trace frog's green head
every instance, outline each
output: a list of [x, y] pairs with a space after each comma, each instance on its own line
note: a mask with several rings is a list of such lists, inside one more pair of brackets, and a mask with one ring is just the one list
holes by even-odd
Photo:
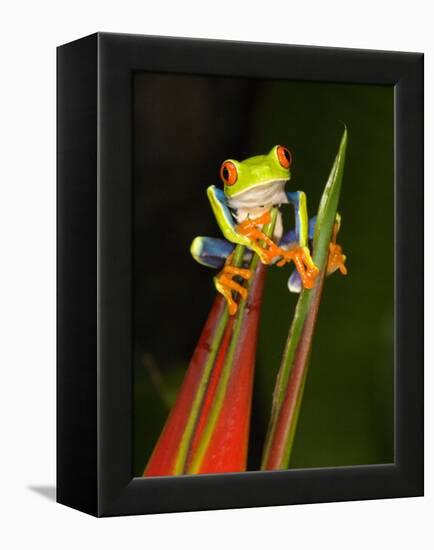
[[252, 157], [240, 162], [232, 159], [228, 159], [221, 164], [220, 174], [224, 187], [224, 193], [235, 206], [238, 203], [265, 203], [270, 196], [282, 191], [286, 183], [291, 178], [290, 169], [292, 159], [290, 151], [287, 148], [277, 145], [272, 148], [268, 154]]

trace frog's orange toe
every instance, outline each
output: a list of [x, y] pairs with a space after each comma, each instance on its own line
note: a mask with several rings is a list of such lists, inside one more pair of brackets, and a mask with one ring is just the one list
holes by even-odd
[[327, 268], [327, 276], [339, 269], [340, 273], [343, 275], [347, 275], [348, 271], [345, 265], [346, 259], [346, 255], [343, 254], [342, 247], [333, 242], [329, 243], [329, 254]]
[[248, 293], [247, 289], [240, 284], [233, 280], [233, 277], [238, 276], [246, 280], [250, 279], [252, 275], [251, 270], [236, 267], [229, 265], [225, 265], [219, 274], [215, 278], [215, 283], [216, 289], [225, 297], [228, 307], [229, 315], [235, 315], [238, 309], [238, 303], [234, 300], [232, 292], [237, 292], [243, 299], [247, 299]]
[[282, 250], [282, 259], [277, 264], [278, 266], [282, 266], [287, 262], [293, 261], [300, 276], [303, 287], [307, 289], [311, 289], [314, 287], [319, 271], [313, 262], [308, 247], [296, 247], [289, 250]]
[[315, 268], [309, 268], [305, 270], [302, 274], [300, 274], [304, 288], [311, 289], [314, 287], [319, 272], [318, 268], [314, 267]]

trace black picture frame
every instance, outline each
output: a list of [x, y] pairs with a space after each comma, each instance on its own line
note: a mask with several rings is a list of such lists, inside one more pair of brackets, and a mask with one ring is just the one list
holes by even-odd
[[[417, 496], [423, 495], [423, 54], [391, 52], [98, 33], [58, 48], [58, 173], [58, 244], [57, 501], [96, 516], [106, 516]], [[147, 478], [132, 478], [132, 74], [136, 70], [354, 83], [388, 84], [395, 86], [395, 209], [396, 227], [395, 464], [228, 474]]]

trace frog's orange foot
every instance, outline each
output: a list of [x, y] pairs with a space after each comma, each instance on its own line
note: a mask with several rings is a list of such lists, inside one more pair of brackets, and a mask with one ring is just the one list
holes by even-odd
[[318, 268], [314, 264], [309, 251], [308, 247], [295, 247], [288, 250], [281, 250], [282, 259], [276, 265], [280, 267], [284, 265], [288, 262], [293, 261], [300, 276], [304, 288], [312, 289], [314, 285], [319, 272]]
[[329, 275], [339, 269], [339, 270], [342, 275], [347, 275], [347, 269], [345, 265], [346, 257], [343, 253], [341, 246], [332, 241], [329, 245], [329, 252], [327, 268], [327, 275]]
[[233, 291], [238, 293], [244, 299], [246, 299], [248, 295], [247, 289], [240, 284], [233, 280], [233, 277], [238, 276], [245, 280], [251, 279], [252, 274], [251, 270], [236, 267], [229, 265], [225, 265], [219, 274], [214, 278], [216, 288], [226, 299], [228, 305], [229, 315], [235, 315], [239, 306], [233, 297]]
[[282, 254], [286, 251], [284, 251], [273, 242], [271, 240], [268, 244], [268, 249], [260, 245], [263, 243], [256, 243], [255, 251], [258, 255], [262, 263], [267, 265], [272, 264], [274, 260], [282, 258]]
[[250, 219], [246, 219], [237, 226], [237, 232], [246, 237], [251, 241], [251, 247], [258, 255], [262, 263], [269, 264], [277, 257], [281, 256], [279, 247], [259, 228], [269, 223], [271, 219], [271, 214], [267, 211], [258, 218]]
[[249, 235], [251, 231], [257, 229], [258, 226], [262, 226], [268, 224], [271, 220], [271, 215], [269, 211], [265, 211], [262, 215], [256, 218], [247, 218], [237, 226], [238, 231], [245, 235]]

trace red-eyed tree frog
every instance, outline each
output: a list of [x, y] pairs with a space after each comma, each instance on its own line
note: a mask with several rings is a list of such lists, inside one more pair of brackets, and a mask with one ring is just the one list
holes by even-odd
[[[221, 164], [220, 175], [223, 185], [223, 191], [212, 184], [206, 191], [216, 219], [225, 239], [197, 236], [191, 244], [191, 254], [198, 263], [221, 270], [214, 279], [215, 287], [227, 300], [230, 316], [237, 312], [237, 304], [233, 296], [233, 292], [240, 294], [243, 298], [247, 298], [247, 289], [237, 282], [233, 277], [240, 277], [246, 281], [253, 274], [247, 267], [253, 253], [257, 253], [262, 263], [267, 264], [276, 263], [279, 267], [290, 261], [294, 261], [296, 269], [289, 279], [288, 283], [289, 291], [300, 292], [301, 288], [312, 288], [319, 271], [313, 263], [307, 241], [313, 238], [315, 218], [308, 219], [305, 193], [301, 191], [287, 192], [284, 187], [291, 178], [292, 157], [288, 148], [276, 144], [266, 155], [255, 156], [242, 161], [231, 159], [226, 160]], [[340, 223], [340, 217], [338, 214], [332, 239], [327, 270], [328, 275], [337, 269], [346, 274], [345, 257], [340, 246], [335, 242]], [[295, 229], [284, 233], [280, 208], [284, 204], [292, 204], [295, 210]], [[271, 240], [261, 230], [270, 220], [270, 212], [273, 207], [279, 208], [273, 234]], [[232, 254], [237, 244], [245, 246], [244, 266], [231, 265]]]

